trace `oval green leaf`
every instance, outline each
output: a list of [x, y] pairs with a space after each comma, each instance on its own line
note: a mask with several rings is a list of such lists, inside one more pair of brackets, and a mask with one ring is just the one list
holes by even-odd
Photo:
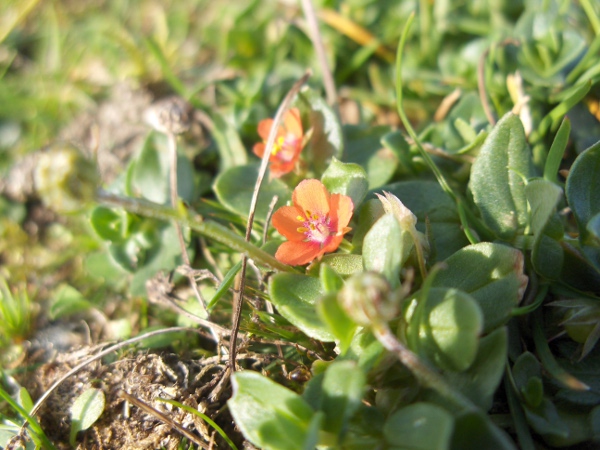
[[[248, 217], [252, 197], [258, 175], [259, 164], [251, 164], [249, 165], [232, 167], [219, 175], [214, 184], [214, 191], [220, 203], [231, 211], [243, 217]], [[265, 179], [262, 184], [256, 210], [256, 218], [260, 220], [265, 220], [269, 211], [269, 206], [274, 196], [278, 196], [278, 201], [276, 207], [284, 205], [291, 197], [290, 189], [281, 180], [277, 179], [267, 180]]]
[[527, 143], [523, 126], [518, 116], [509, 113], [498, 122], [485, 141], [476, 160], [472, 166], [469, 186], [474, 201], [478, 208], [485, 223], [499, 238], [510, 241], [525, 228], [528, 222], [527, 203], [525, 193], [525, 181], [535, 175], [530, 151]]
[[270, 379], [256, 372], [246, 371], [236, 373], [232, 376], [233, 396], [227, 403], [235, 422], [247, 439], [255, 445], [266, 450], [304, 450], [306, 442], [311, 436], [311, 422], [314, 412], [305, 400], [294, 392], [276, 383]]
[[310, 337], [323, 341], [334, 341], [335, 337], [324, 322], [319, 317], [316, 310], [316, 304], [318, 300], [324, 293], [319, 278], [295, 274], [280, 273], [273, 276], [269, 283], [269, 292], [271, 301], [277, 308], [280, 314]]
[[450, 441], [454, 427], [454, 419], [450, 413], [438, 406], [428, 403], [419, 402], [412, 404], [397, 411], [388, 418], [384, 426], [384, 435], [390, 449], [399, 450], [445, 450], [450, 448]]

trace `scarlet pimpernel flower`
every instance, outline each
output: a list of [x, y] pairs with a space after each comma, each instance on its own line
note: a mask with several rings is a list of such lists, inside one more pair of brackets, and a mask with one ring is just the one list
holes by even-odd
[[[278, 178], [292, 171], [298, 160], [303, 147], [304, 135], [299, 110], [295, 107], [286, 112], [283, 118], [283, 125], [278, 128], [277, 135], [274, 146], [269, 159], [270, 163], [270, 171], [271, 177]], [[258, 126], [258, 134], [263, 140], [263, 142], [255, 144], [252, 151], [261, 158], [264, 154], [267, 140], [274, 122], [270, 117], [261, 121]]]
[[340, 194], [330, 194], [326, 188], [319, 180], [309, 179], [301, 182], [295, 189], [292, 196], [293, 206], [283, 206], [274, 213], [272, 220], [273, 225], [281, 235], [288, 239], [278, 249], [275, 256], [281, 262], [292, 265], [301, 265], [306, 264], [326, 253], [335, 251], [343, 239], [343, 235], [352, 229], [347, 226], [352, 216], [354, 206], [350, 197]]

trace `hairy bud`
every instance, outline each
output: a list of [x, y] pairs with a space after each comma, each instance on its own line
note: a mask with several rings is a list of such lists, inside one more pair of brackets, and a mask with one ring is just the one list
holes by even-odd
[[365, 272], [353, 276], [346, 281], [343, 287], [338, 294], [338, 300], [345, 311], [356, 323], [362, 326], [369, 326], [390, 321], [398, 315], [399, 307], [398, 297], [384, 277], [376, 272]]

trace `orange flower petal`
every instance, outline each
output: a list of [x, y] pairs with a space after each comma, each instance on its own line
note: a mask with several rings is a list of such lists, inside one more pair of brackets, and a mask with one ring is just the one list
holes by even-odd
[[288, 110], [284, 116], [284, 126], [287, 132], [292, 134], [299, 138], [303, 136], [302, 122], [301, 121], [300, 112], [297, 108], [293, 108]]
[[309, 263], [320, 255], [322, 250], [317, 243], [305, 242], [298, 242], [288, 241], [281, 244], [276, 253], [275, 258], [284, 264], [295, 265], [303, 265]]
[[270, 118], [266, 118], [268, 119], [261, 120], [258, 125], [257, 130], [260, 137], [265, 141], [267, 140], [271, 130], [274, 121]]
[[293, 192], [292, 198], [294, 205], [304, 211], [310, 211], [311, 214], [327, 215], [330, 211], [329, 198], [329, 193], [323, 184], [319, 180], [313, 179], [310, 179], [300, 182]]
[[332, 194], [330, 198], [330, 216], [339, 233], [348, 225], [352, 216], [354, 206], [350, 197], [340, 194]]
[[253, 146], [253, 153], [259, 157], [262, 158], [264, 154], [265, 148], [265, 144], [263, 143], [258, 143]]
[[329, 253], [334, 251], [338, 248], [341, 243], [343, 239], [343, 235], [340, 234], [339, 236], [334, 236], [328, 244], [322, 249], [321, 254], [322, 255], [325, 253]]
[[304, 239], [305, 237], [302, 233], [298, 232], [298, 228], [304, 224], [298, 219], [300, 212], [295, 206], [283, 206], [274, 213], [272, 219], [272, 223], [279, 233], [290, 241], [299, 241]]

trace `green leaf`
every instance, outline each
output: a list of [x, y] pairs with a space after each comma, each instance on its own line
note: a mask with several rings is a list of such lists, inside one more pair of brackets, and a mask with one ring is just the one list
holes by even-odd
[[338, 436], [343, 436], [347, 429], [348, 424], [351, 418], [361, 404], [366, 384], [366, 376], [362, 369], [360, 369], [355, 361], [345, 360], [347, 361], [336, 361], [329, 366], [326, 370], [322, 386], [321, 403], [319, 409], [324, 412], [324, 418], [323, 429]]
[[516, 360], [512, 370], [515, 386], [527, 405], [532, 408], [538, 408], [541, 404], [543, 400], [544, 389], [543, 386], [541, 365], [535, 356], [529, 352], [525, 352]]
[[465, 371], [473, 362], [477, 354], [483, 319], [479, 306], [468, 294], [455, 289], [430, 288], [427, 292], [427, 298], [420, 297], [418, 302], [426, 302], [418, 307], [422, 312], [412, 315], [410, 306], [407, 318], [407, 333], [410, 337], [409, 341], [414, 351], [430, 360], [442, 369], [456, 371]]
[[469, 244], [461, 227], [455, 204], [449, 196], [445, 193], [437, 182], [431, 181], [418, 180], [394, 183], [384, 186], [382, 190], [389, 192], [399, 198], [413, 213], [418, 218], [417, 229], [423, 233], [427, 233], [432, 249], [432, 253], [435, 254], [437, 260], [442, 260], [448, 257], [463, 247]]
[[290, 390], [285, 388], [259, 373], [250, 371], [234, 373], [232, 377], [233, 396], [227, 403], [235, 422], [247, 439], [255, 445], [266, 450], [303, 450], [307, 448], [307, 441], [312, 435], [311, 429], [314, 412], [302, 397]]
[[403, 231], [394, 215], [388, 213], [379, 219], [371, 228], [365, 236], [363, 243], [363, 262], [365, 270], [378, 272], [385, 276], [393, 289], [399, 286], [399, 276], [402, 265], [407, 259], [414, 244], [412, 238], [409, 233]]
[[211, 133], [217, 144], [220, 158], [220, 173], [234, 167], [247, 164], [247, 152], [240, 138], [236, 129], [230, 124], [228, 120], [217, 112], [213, 112], [212, 117], [214, 126]]
[[124, 211], [115, 210], [102, 206], [98, 206], [91, 212], [90, 221], [92, 227], [99, 237], [105, 240], [117, 243], [122, 241], [126, 238], [127, 228], [127, 222]]
[[562, 189], [550, 181], [544, 180], [533, 180], [526, 186], [526, 194], [531, 213], [531, 226], [534, 237], [534, 242], [531, 260], [534, 267], [538, 273], [551, 279], [558, 279], [562, 270], [564, 258], [563, 251], [559, 241], [562, 239], [562, 232], [558, 233], [556, 240], [545, 231], [551, 231], [550, 228], [554, 223], [550, 223], [555, 215], [557, 205], [562, 197]]
[[469, 450], [494, 449], [495, 450], [517, 450], [517, 448], [508, 435], [494, 424], [486, 414], [480, 411], [474, 411], [465, 413], [455, 419], [455, 426], [451, 446], [452, 449]]
[[92, 304], [86, 299], [83, 296], [78, 290], [69, 285], [63, 284], [59, 289], [50, 305], [49, 315], [50, 319], [54, 320], [58, 318], [63, 317], [84, 311], [88, 309], [92, 308]]
[[308, 147], [305, 151], [307, 154], [307, 160], [311, 162], [320, 174], [324, 171], [333, 156], [341, 160], [344, 148], [344, 140], [341, 126], [335, 113], [318, 92], [308, 89], [304, 89], [300, 95], [301, 99], [308, 103], [310, 108], [309, 117], [309, 121], [312, 128], [312, 134]]
[[[176, 229], [174, 223], [168, 223], [158, 231], [151, 247], [145, 252], [144, 257], [143, 265], [136, 268], [134, 276], [131, 281], [130, 288], [131, 295], [146, 295], [146, 281], [162, 270], [171, 270], [176, 268], [181, 262], [181, 250]], [[193, 258], [194, 253], [188, 248], [189, 258]], [[184, 238], [188, 237], [184, 229]]]
[[505, 368], [508, 342], [508, 334], [505, 327], [500, 327], [480, 339], [477, 355], [469, 368], [463, 372], [445, 372], [444, 376], [449, 384], [462, 393], [476, 405], [485, 411], [489, 410], [492, 406], [494, 396], [503, 377]]
[[335, 339], [329, 328], [319, 317], [316, 310], [316, 304], [319, 298], [324, 294], [319, 278], [295, 274], [280, 273], [273, 276], [269, 283], [269, 292], [271, 301], [282, 316], [309, 336], [322, 341], [334, 341]]
[[168, 163], [169, 159], [165, 146], [160, 152], [158, 141], [161, 137], [155, 132], [149, 134], [145, 142], [139, 155], [133, 163], [132, 178], [131, 177], [132, 189], [135, 195], [140, 195], [149, 200], [161, 204], [166, 204], [169, 200], [169, 172]]
[[361, 255], [335, 253], [333, 254], [324, 255], [319, 262], [312, 264], [309, 268], [309, 275], [315, 275], [318, 273], [318, 269], [323, 265], [327, 265], [337, 273], [342, 276], [347, 276], [363, 271], [363, 261]]
[[518, 233], [523, 231], [528, 222], [527, 204], [525, 194], [525, 181], [535, 175], [530, 152], [527, 144], [524, 130], [519, 117], [509, 113], [498, 122], [485, 141], [476, 160], [472, 166], [469, 186], [473, 199], [479, 210], [486, 225], [502, 239], [511, 241]]
[[[220, 203], [231, 211], [243, 217], [248, 217], [249, 211], [254, 189], [258, 175], [259, 164], [251, 164], [249, 165], [239, 166], [233, 167], [221, 173], [215, 181], [214, 186], [215, 193]], [[279, 199], [275, 207], [276, 208], [281, 206], [291, 199], [291, 194], [290, 190], [280, 179], [265, 180], [262, 185], [256, 210], [256, 219], [265, 221], [269, 210], [269, 206], [275, 194]]]
[[76, 437], [77, 433], [87, 429], [92, 426], [103, 413], [105, 405], [105, 397], [102, 390], [94, 388], [90, 388], [82, 393], [75, 401], [71, 408], [71, 421], [70, 444], [75, 447]]
[[548, 181], [555, 183], [557, 182], [557, 176], [568, 142], [571, 127], [569, 119], [565, 117], [562, 122], [558, 130], [548, 154], [548, 156], [544, 168], [543, 178]]
[[486, 334], [506, 322], [510, 317], [511, 310], [520, 302], [529, 278], [523, 274], [524, 264], [524, 258], [521, 252], [505, 245], [485, 242], [465, 247], [454, 254], [445, 261], [446, 269], [439, 272], [433, 280], [432, 287], [456, 288], [470, 294], [478, 303], [482, 311], [484, 319], [483, 333]]
[[525, 189], [526, 196], [530, 209], [531, 218], [530, 222], [533, 234], [537, 237], [541, 234], [551, 216], [555, 213], [557, 204], [562, 197], [562, 189], [553, 183], [544, 179], [537, 179], [529, 182]]
[[338, 273], [326, 264], [321, 264], [319, 270], [319, 277], [324, 291], [328, 293], [337, 293], [343, 286], [343, 280], [338, 274]]
[[343, 356], [347, 352], [357, 329], [356, 323], [350, 319], [340, 305], [336, 294], [326, 294], [321, 298], [317, 304], [317, 312], [321, 320], [328, 326], [328, 330], [332, 333], [339, 342], [340, 351]]
[[384, 435], [390, 449], [399, 450], [444, 450], [450, 448], [450, 441], [454, 427], [454, 419], [450, 413], [438, 406], [428, 403], [418, 402], [405, 407], [397, 411], [386, 420], [384, 427]]
[[[375, 189], [382, 186], [390, 180], [394, 174], [398, 165], [399, 158], [395, 150], [398, 146], [402, 146], [403, 138], [388, 136], [386, 143], [390, 145], [393, 149], [381, 143], [382, 136], [389, 134], [389, 127], [364, 127], [350, 126], [346, 125], [344, 128], [346, 139], [346, 144], [344, 160], [350, 163], [355, 163], [364, 168], [369, 189]], [[408, 163], [411, 164], [409, 159]]]
[[588, 235], [587, 228], [587, 224], [596, 214], [600, 213], [600, 178], [598, 175], [600, 172], [600, 141], [586, 150], [577, 157], [570, 170], [566, 185], [566, 193], [569, 204], [575, 216], [581, 234], [581, 238], [584, 242]]
[[357, 164], [351, 163], [344, 163], [333, 157], [330, 164], [321, 177], [321, 181], [330, 192], [349, 196], [352, 200], [355, 209], [357, 208], [366, 194], [368, 186], [365, 170]]

